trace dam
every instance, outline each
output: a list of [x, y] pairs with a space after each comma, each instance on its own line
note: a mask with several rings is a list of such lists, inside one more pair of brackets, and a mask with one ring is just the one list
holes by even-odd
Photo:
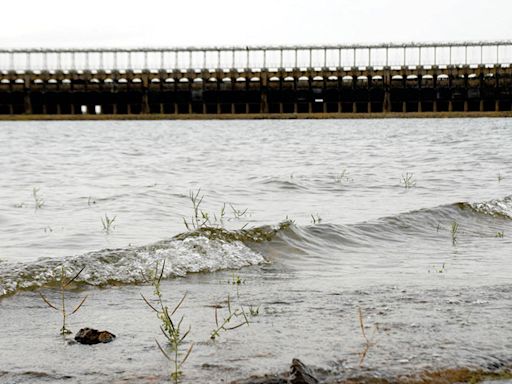
[[358, 45], [299, 46], [263, 46], [156, 48], [0, 49], [0, 119], [33, 118], [99, 118], [104, 117], [137, 118], [235, 118], [338, 117], [453, 114], [512, 114], [512, 41], [462, 42]]

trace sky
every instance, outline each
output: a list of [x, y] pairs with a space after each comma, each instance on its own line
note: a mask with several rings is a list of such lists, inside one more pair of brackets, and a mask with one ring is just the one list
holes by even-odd
[[55, 47], [173, 47], [200, 46], [325, 44], [485, 40], [512, 40], [512, 0], [431, 0], [423, 2], [411, 0], [277, 0], [246, 1], [242, 0], [190, 0], [186, 1], [154, 0], [137, 1], [127, 0], [21, 0], [17, 1], [3, 0], [1, 8], [0, 48]]

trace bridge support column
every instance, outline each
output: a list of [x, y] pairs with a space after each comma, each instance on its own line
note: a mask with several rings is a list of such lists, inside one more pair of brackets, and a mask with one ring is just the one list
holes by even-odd
[[418, 76], [418, 93], [417, 106], [417, 110], [418, 112], [422, 112], [422, 76], [420, 73]]
[[338, 113], [342, 113], [343, 112], [342, 101], [338, 101], [337, 110]]
[[27, 114], [32, 114], [32, 110], [31, 95], [29, 90], [25, 90], [24, 99], [24, 113]]
[[262, 71], [260, 79], [261, 98], [260, 99], [260, 109], [261, 113], [269, 114], [268, 95], [268, 81], [267, 74]]
[[407, 112], [407, 103], [408, 102], [404, 101], [402, 103], [402, 112], [405, 113]]
[[383, 75], [383, 80], [384, 94], [382, 111], [383, 113], [387, 113], [391, 112], [391, 95], [390, 91], [391, 81], [391, 76], [390, 72], [389, 67], [385, 67], [385, 71]]
[[496, 69], [494, 74], [495, 80], [495, 93], [494, 91], [495, 97], [495, 111], [498, 112], [500, 111], [500, 95], [501, 97], [500, 86], [499, 77], [500, 75]]

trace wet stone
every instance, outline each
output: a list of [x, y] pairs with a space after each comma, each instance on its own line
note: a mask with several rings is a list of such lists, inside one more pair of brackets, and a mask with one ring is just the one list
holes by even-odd
[[90, 345], [95, 344], [104, 343], [108, 343], [114, 340], [116, 336], [110, 332], [106, 331], [99, 331], [95, 329], [87, 328], [81, 328], [77, 333], [74, 338], [78, 343]]

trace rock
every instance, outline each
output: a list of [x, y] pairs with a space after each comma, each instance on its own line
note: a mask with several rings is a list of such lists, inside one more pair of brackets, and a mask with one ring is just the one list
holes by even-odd
[[304, 365], [299, 359], [293, 359], [289, 372], [278, 375], [266, 375], [262, 377], [252, 377], [248, 379], [231, 382], [231, 384], [316, 384], [320, 382], [313, 374], [312, 370]]
[[99, 331], [94, 329], [88, 328], [81, 328], [77, 333], [74, 338], [78, 342], [82, 344], [93, 345], [91, 344], [106, 343], [113, 341], [116, 336], [108, 331]]
[[289, 383], [292, 384], [314, 384], [319, 383], [319, 380], [314, 376], [312, 371], [307, 367], [298, 359], [293, 359], [292, 364], [290, 368], [290, 372]]

